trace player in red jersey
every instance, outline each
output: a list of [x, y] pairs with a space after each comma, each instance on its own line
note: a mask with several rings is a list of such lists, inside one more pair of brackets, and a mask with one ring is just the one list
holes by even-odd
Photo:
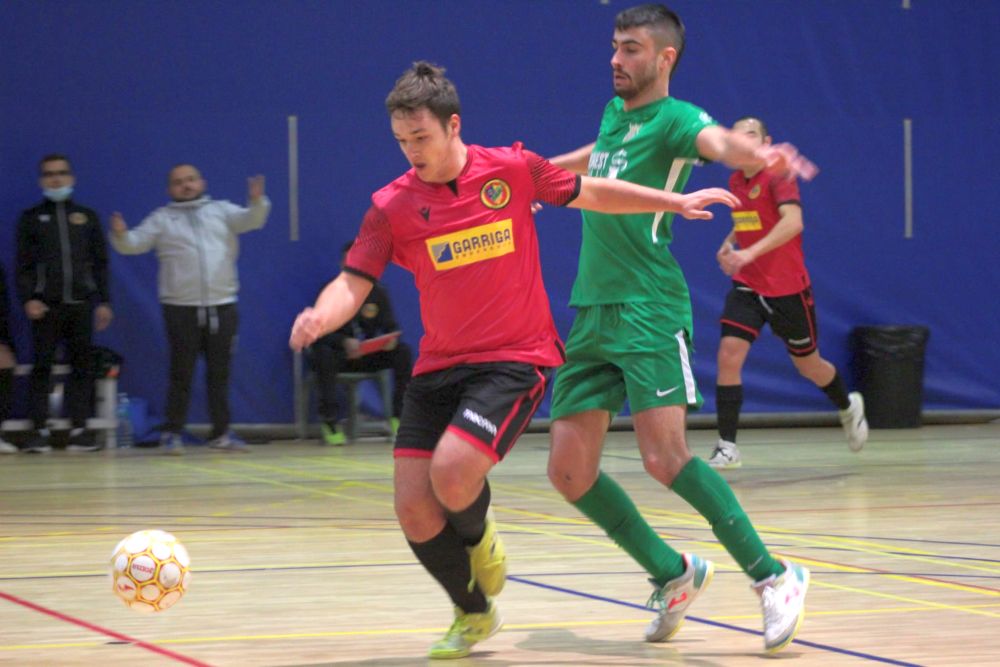
[[[730, 190], [739, 197], [740, 205], [732, 212], [734, 226], [717, 253], [720, 268], [733, 278], [733, 286], [727, 297], [721, 321], [716, 398], [720, 438], [708, 464], [717, 468], [733, 468], [742, 465], [740, 453], [735, 443], [743, 397], [741, 371], [750, 348], [765, 323], [769, 323], [774, 334], [782, 339], [798, 372], [820, 388], [837, 408], [851, 450], [857, 452], [863, 448], [868, 432], [862, 396], [856, 392], [849, 394], [836, 368], [819, 354], [814, 301], [802, 251], [802, 211], [797, 183], [794, 178], [784, 178], [760, 169], [745, 169], [732, 173], [729, 183]], [[759, 118], [745, 117], [732, 126], [761, 146], [772, 143], [765, 125]]]
[[501, 591], [506, 577], [505, 555], [491, 513], [487, 473], [509, 450], [529, 422], [543, 395], [552, 369], [563, 362], [563, 349], [554, 325], [542, 279], [532, 208], [532, 201], [610, 212], [674, 211], [689, 218], [712, 218], [704, 207], [717, 202], [732, 206], [737, 199], [722, 188], [682, 195], [616, 181], [580, 176], [555, 166], [516, 143], [508, 148], [487, 148], [462, 142], [459, 96], [441, 68], [419, 61], [402, 75], [385, 101], [395, 136], [412, 169], [372, 195], [372, 202], [342, 271], [296, 319], [289, 343], [298, 350], [351, 319], [390, 260], [413, 273], [419, 293], [424, 333], [412, 379], [407, 388], [395, 446], [395, 508], [402, 530], [419, 561], [447, 592], [455, 607], [455, 621], [444, 638], [431, 646], [431, 658], [458, 658], [469, 654], [472, 645], [494, 634], [502, 624], [492, 599]]

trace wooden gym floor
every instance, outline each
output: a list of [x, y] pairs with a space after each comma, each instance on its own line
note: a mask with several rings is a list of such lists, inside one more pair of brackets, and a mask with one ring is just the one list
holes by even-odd
[[[140, 449], [92, 454], [17, 455], [0, 457], [0, 665], [426, 665], [425, 650], [450, 625], [451, 611], [444, 594], [415, 561], [394, 521], [389, 444], [373, 441], [335, 449], [304, 442], [274, 442], [242, 455], [195, 449], [179, 459]], [[775, 659], [797, 665], [1000, 665], [1000, 423], [875, 432], [863, 454], [851, 455], [837, 429], [746, 430], [740, 435], [745, 467], [726, 474], [769, 548], [812, 568], [806, 619], [797, 640]], [[509, 558], [511, 576], [499, 602], [506, 628], [457, 665], [764, 665], [757, 597], [701, 518], [644, 474], [630, 432], [610, 434], [603, 467], [629, 490], [656, 530], [681, 551], [693, 551], [717, 561], [716, 577], [672, 642], [651, 646], [640, 639], [651, 612], [642, 608], [650, 589], [641, 570], [550, 488], [545, 476], [547, 436], [527, 434], [492, 476], [494, 504]], [[177, 607], [156, 616], [139, 615], [120, 605], [111, 592], [106, 566], [111, 549], [123, 536], [142, 528], [164, 528], [182, 539], [193, 557], [193, 586]], [[695, 454], [708, 455], [715, 433], [693, 430], [689, 438]]]

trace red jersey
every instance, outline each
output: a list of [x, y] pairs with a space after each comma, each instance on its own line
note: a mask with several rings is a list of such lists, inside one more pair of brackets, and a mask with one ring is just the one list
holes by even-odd
[[542, 279], [537, 238], [531, 206], [536, 199], [561, 207], [578, 196], [580, 178], [516, 144], [509, 148], [487, 148], [468, 144], [467, 162], [457, 179], [448, 184], [422, 182], [412, 169], [375, 193], [357, 238], [346, 259], [345, 269], [377, 281], [390, 260], [412, 272], [417, 286], [424, 330], [414, 374], [422, 374], [461, 364], [506, 361], [553, 367], [563, 363], [563, 347], [556, 331]]
[[[737, 241], [740, 248], [746, 248], [768, 234], [780, 220], [779, 206], [790, 203], [801, 205], [796, 179], [785, 179], [762, 170], [748, 180], [742, 171], [736, 171], [730, 176], [729, 189], [740, 199], [740, 203], [732, 212]], [[805, 266], [801, 234], [782, 245], [759, 257], [734, 275], [733, 279], [747, 285], [763, 296], [784, 296], [798, 293], [810, 286], [810, 280]]]

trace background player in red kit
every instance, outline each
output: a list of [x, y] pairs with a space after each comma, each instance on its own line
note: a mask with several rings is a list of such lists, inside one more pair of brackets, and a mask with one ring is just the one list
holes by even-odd
[[492, 598], [502, 590], [507, 572], [504, 551], [491, 516], [487, 473], [509, 450], [528, 423], [544, 393], [551, 370], [563, 362], [563, 349], [553, 322], [542, 279], [531, 202], [612, 212], [674, 211], [691, 218], [711, 218], [704, 207], [714, 203], [735, 204], [736, 198], [721, 188], [681, 195], [616, 181], [579, 176], [554, 165], [516, 143], [508, 148], [487, 148], [462, 142], [459, 96], [441, 68], [419, 61], [401, 76], [386, 101], [393, 132], [412, 169], [372, 195], [372, 203], [341, 272], [295, 321], [289, 343], [297, 350], [351, 319], [390, 260], [415, 274], [424, 329], [413, 378], [407, 388], [395, 446], [395, 508], [402, 530], [419, 561], [444, 588], [455, 606], [455, 620], [445, 637], [430, 648], [431, 658], [458, 658], [469, 654], [471, 646], [495, 633], [502, 623]]
[[[797, 182], [760, 169], [748, 169], [732, 173], [729, 183], [730, 190], [739, 197], [740, 204], [732, 213], [734, 225], [716, 255], [723, 272], [733, 277], [733, 286], [727, 297], [722, 316], [716, 394], [720, 438], [708, 464], [717, 468], [739, 467], [742, 463], [736, 444], [736, 436], [743, 397], [741, 371], [750, 348], [765, 323], [769, 323], [774, 333], [783, 340], [793, 363], [801, 374], [819, 387], [840, 411], [840, 419], [852, 451], [861, 451], [868, 435], [862, 396], [856, 392], [849, 394], [836, 368], [819, 354], [815, 309], [809, 276], [804, 263], [801, 233], [803, 229], [802, 211]], [[770, 145], [771, 139], [763, 122], [758, 118], [746, 117], [736, 122], [732, 128], [762, 145]]]

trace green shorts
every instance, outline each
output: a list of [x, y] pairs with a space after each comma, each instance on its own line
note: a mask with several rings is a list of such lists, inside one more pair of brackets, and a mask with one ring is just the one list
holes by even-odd
[[632, 414], [654, 407], [686, 404], [690, 409], [697, 409], [704, 403], [693, 376], [690, 325], [664, 304], [641, 302], [580, 307], [566, 344], [567, 362], [558, 370], [552, 398], [551, 418], [555, 419], [590, 410], [604, 410], [616, 415], [621, 411], [627, 397]]

